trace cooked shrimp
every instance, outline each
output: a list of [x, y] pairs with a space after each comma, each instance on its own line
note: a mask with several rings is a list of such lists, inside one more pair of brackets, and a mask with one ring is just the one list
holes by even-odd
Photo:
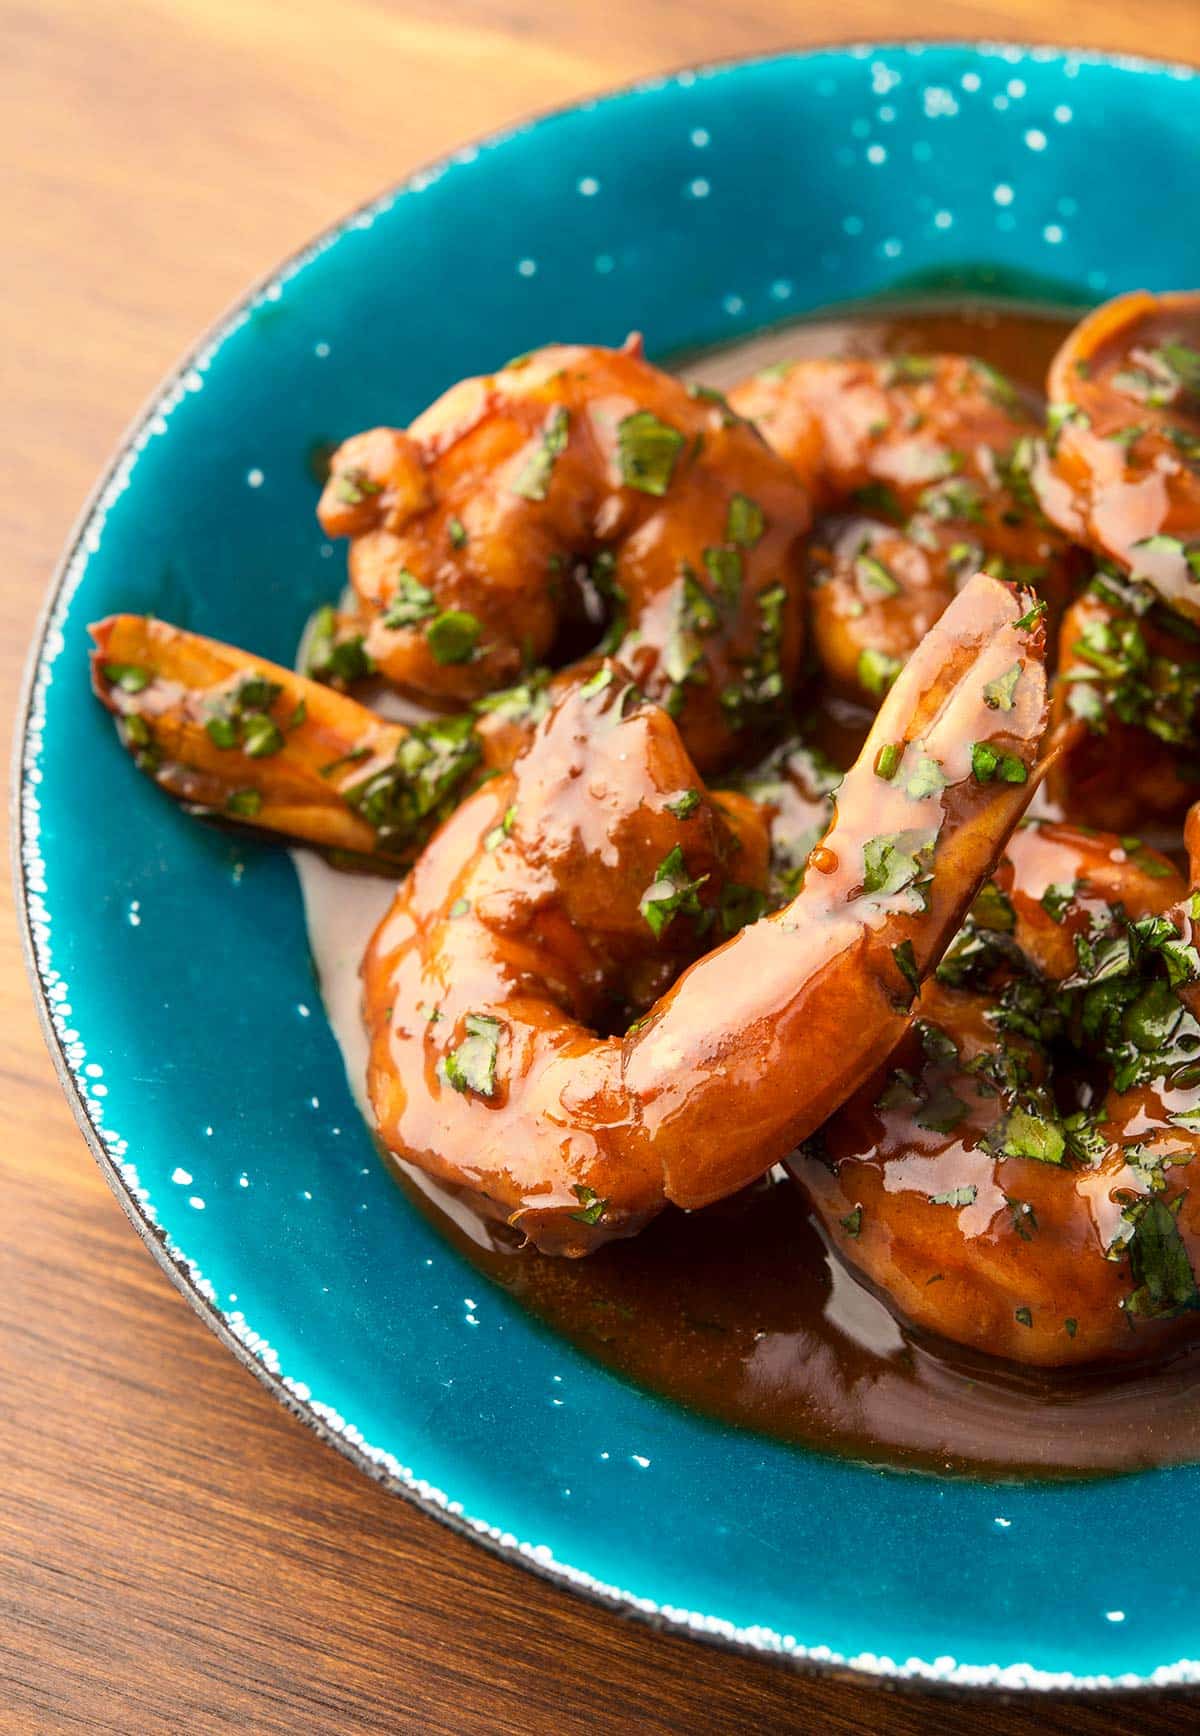
[[119, 615], [93, 626], [92, 680], [97, 697], [117, 716], [120, 737], [139, 765], [166, 791], [195, 809], [328, 848], [396, 861], [409, 860], [484, 758], [484, 740], [465, 716], [407, 728], [385, 721], [347, 696], [251, 654], [145, 616]]
[[675, 716], [691, 755], [704, 768], [722, 761], [744, 730], [776, 707], [794, 679], [802, 644], [802, 543], [810, 521], [807, 495], [794, 474], [715, 392], [683, 384], [645, 362], [638, 346], [619, 350], [553, 345], [450, 390], [404, 432], [383, 428], [353, 437], [336, 452], [318, 512], [327, 534], [351, 537], [349, 564], [359, 615], [319, 649], [314, 673], [372, 667], [404, 693], [450, 709], [512, 682], [545, 656], [579, 604], [581, 569], [609, 614], [606, 648], [617, 654], [643, 690]]
[[1041, 422], [1004, 376], [982, 362], [956, 356], [905, 356], [889, 360], [805, 361], [768, 369], [731, 392], [730, 401], [795, 468], [821, 514], [808, 553], [815, 655], [825, 675], [840, 691], [878, 702], [910, 653], [970, 575], [980, 569], [1034, 587], [1056, 612], [1071, 593], [1079, 561], [1058, 532], [1046, 522], [1031, 491], [1029, 471]]
[[1045, 511], [1068, 535], [1114, 561], [1184, 614], [1200, 620], [1200, 291], [1156, 296], [1141, 291], [1117, 298], [1094, 311], [1073, 330], [1052, 363], [1049, 376], [1053, 433], [1035, 469], [1035, 485]]
[[918, 1019], [882, 1071], [829, 1121], [794, 1165], [835, 1247], [915, 1324], [984, 1353], [1051, 1367], [1135, 1355], [1200, 1323], [1192, 1260], [1200, 1251], [1200, 1191], [1188, 1188], [1188, 1165], [1200, 1152], [1200, 1024], [1179, 996], [1200, 974], [1185, 881], [1166, 858], [1129, 840], [1046, 823], [1021, 829], [920, 1001]]
[[545, 1250], [575, 1255], [637, 1229], [669, 1202], [695, 1208], [736, 1190], [769, 1167], [849, 1095], [906, 1028], [910, 1005], [1030, 796], [1032, 764], [1046, 719], [1041, 612], [997, 581], [977, 576], [918, 648], [881, 709], [861, 756], [838, 790], [836, 815], [794, 900], [762, 919], [767, 869], [765, 824], [746, 797], [708, 795], [667, 713], [644, 702], [613, 662], [561, 697], [512, 768], [468, 798], [429, 844], [373, 939], [364, 962], [364, 1008], [370, 1042], [369, 1092], [381, 1137], [390, 1151], [469, 1193]]
[[1144, 607], [1145, 599], [1110, 576], [1101, 574], [1065, 614], [1059, 636], [1058, 677], [1051, 706], [1054, 725], [1074, 717], [1086, 724], [1048, 772], [1047, 785], [1051, 798], [1069, 818], [1120, 833], [1180, 821], [1200, 787], [1200, 644], [1190, 623], [1160, 606]]

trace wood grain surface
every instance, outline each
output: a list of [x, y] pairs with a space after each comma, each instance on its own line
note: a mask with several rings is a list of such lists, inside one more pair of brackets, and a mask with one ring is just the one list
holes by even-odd
[[[788, 1671], [653, 1634], [571, 1598], [492, 1558], [374, 1486], [282, 1412], [195, 1318], [139, 1244], [90, 1159], [57, 1086], [34, 1019], [13, 921], [5, 915], [0, 949], [0, 1731], [850, 1732], [889, 1736], [956, 1731], [1159, 1732], [1200, 1727], [1200, 1702], [1175, 1699], [1013, 1704], [920, 1699]], [[0, 0], [0, 105], [5, 341], [1, 347], [0, 675], [6, 736], [40, 599], [72, 520], [123, 426], [174, 358], [241, 288], [346, 208], [452, 144], [540, 108], [690, 60], [859, 36], [925, 34], [1063, 40], [1200, 61], [1198, 0], [929, 1], [917, 12], [893, 0], [859, 0], [852, 14], [827, 0], [400, 0]]]

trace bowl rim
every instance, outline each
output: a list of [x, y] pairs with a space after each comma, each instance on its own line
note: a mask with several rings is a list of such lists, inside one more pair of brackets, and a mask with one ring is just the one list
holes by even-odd
[[145, 1210], [96, 1128], [52, 1017], [51, 1001], [37, 952], [31, 908], [29, 803], [30, 773], [37, 755], [34, 710], [50, 634], [94, 520], [102, 522], [107, 498], [127, 462], [139, 452], [156, 418], [175, 401], [188, 374], [215, 352], [273, 287], [286, 281], [351, 230], [383, 214], [399, 196], [452, 170], [467, 153], [493, 149], [567, 115], [713, 74], [840, 53], [858, 60], [884, 53], [955, 49], [982, 57], [1025, 56], [1198, 81], [1200, 68], [1184, 61], [1065, 44], [1004, 39], [900, 35], [893, 38], [853, 37], [684, 63], [543, 108], [442, 151], [343, 213], [262, 273], [232, 299], [161, 378], [126, 425], [76, 516], [46, 588], [23, 667], [15, 716], [9, 791], [10, 865], [22, 957], [51, 1063], [83, 1139], [126, 1216], [163, 1272], [217, 1339], [287, 1412], [384, 1489], [503, 1560], [566, 1592], [660, 1633], [701, 1641], [725, 1653], [783, 1664], [797, 1674], [967, 1703], [980, 1693], [1109, 1698], [1118, 1694], [1158, 1695], [1164, 1690], [1200, 1683], [1200, 1663], [1185, 1660], [1156, 1668], [1153, 1675], [1087, 1676], [1024, 1665], [956, 1665], [949, 1674], [919, 1659], [841, 1658], [816, 1645], [784, 1650], [743, 1631], [708, 1625], [688, 1612], [658, 1607], [536, 1552], [485, 1522], [451, 1510], [445, 1498], [409, 1473], [399, 1474], [290, 1390], [283, 1372], [267, 1365], [231, 1327], [204, 1289], [185, 1255]]

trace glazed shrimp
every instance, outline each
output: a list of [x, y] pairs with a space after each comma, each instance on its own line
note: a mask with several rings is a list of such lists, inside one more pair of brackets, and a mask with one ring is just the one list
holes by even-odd
[[608, 608], [607, 649], [619, 656], [645, 693], [671, 711], [697, 764], [707, 768], [726, 758], [744, 730], [776, 707], [794, 678], [802, 645], [802, 542], [811, 522], [807, 496], [795, 475], [716, 393], [686, 385], [649, 365], [634, 342], [621, 351], [554, 345], [451, 389], [404, 432], [383, 428], [350, 438], [336, 453], [318, 511], [327, 534], [351, 538], [349, 564], [358, 615], [319, 648], [314, 674], [372, 668], [406, 694], [449, 709], [514, 681], [546, 655], [588, 595]]
[[249, 653], [148, 617], [121, 615], [93, 625], [92, 681], [97, 697], [117, 718], [119, 736], [141, 770], [189, 808], [330, 849], [402, 863], [410, 859], [481, 764], [506, 763], [513, 753], [501, 716], [490, 730], [474, 728], [470, 717], [440, 719], [410, 727], [387, 722], [349, 697]]
[[430, 843], [372, 940], [363, 967], [370, 1096], [382, 1142], [399, 1157], [460, 1188], [546, 1251], [579, 1255], [612, 1237], [632, 1234], [667, 1204], [703, 1206], [753, 1180], [829, 1115], [904, 1032], [913, 998], [1031, 795], [1030, 769], [1045, 725], [1044, 626], [1032, 599], [982, 575], [972, 581], [917, 650], [880, 711], [862, 754], [838, 790], [836, 814], [794, 899], [765, 917], [766, 825], [746, 797], [708, 795], [668, 714], [644, 701], [613, 662], [563, 694], [512, 767], [466, 800]]
[[948, 356], [900, 356], [889, 360], [807, 361], [771, 368], [732, 391], [730, 401], [796, 469], [820, 515], [808, 552], [812, 631], [817, 662], [837, 690], [876, 703], [908, 656], [970, 574], [980, 569], [1036, 588], [1056, 613], [1073, 589], [1079, 560], [1039, 510], [1029, 482], [1041, 421], [1004, 376], [980, 361]]
[[1200, 1156], [1200, 1023], [1184, 1003], [1200, 971], [1185, 881], [1167, 859], [1129, 840], [1047, 823], [1018, 830], [965, 928], [922, 993], [917, 1021], [882, 1071], [835, 1115], [793, 1166], [835, 1247], [916, 1325], [980, 1351], [1026, 1363], [1054, 1366], [1134, 1356], [1200, 1324], [1192, 1261], [1200, 1251], [1200, 1191], [1190, 1186], [1192, 1160]]
[[1157, 605], [1147, 609], [1137, 590], [1103, 573], [1065, 613], [1059, 636], [1058, 675], [1051, 706], [1054, 727], [1073, 718], [1085, 724], [1051, 767], [1046, 782], [1051, 799], [1068, 818], [1120, 833], [1179, 822], [1200, 788], [1200, 732], [1196, 726], [1200, 700], [1200, 643], [1189, 622]]
[[1035, 469], [1035, 484], [1045, 512], [1074, 540], [1085, 543], [1155, 589], [1174, 609], [1200, 620], [1200, 292], [1154, 295], [1137, 291], [1100, 306], [1074, 329], [1051, 364], [1048, 382], [1054, 431]]

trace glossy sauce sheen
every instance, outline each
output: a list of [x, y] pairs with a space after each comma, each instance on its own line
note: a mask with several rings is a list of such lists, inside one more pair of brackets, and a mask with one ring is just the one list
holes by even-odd
[[[1152, 1368], [1050, 1374], [973, 1356], [901, 1326], [888, 1308], [829, 1252], [802, 1198], [781, 1169], [735, 1198], [690, 1214], [670, 1209], [637, 1236], [576, 1260], [539, 1255], [429, 1179], [396, 1165], [399, 1180], [470, 1260], [546, 1324], [629, 1380], [723, 1421], [865, 1461], [960, 1474], [1064, 1476], [1130, 1469], [1200, 1457], [1200, 1353], [1185, 1351]], [[1071, 321], [1048, 314], [977, 306], [957, 312], [913, 309], [804, 324], [705, 359], [683, 371], [720, 387], [784, 357], [952, 352], [975, 354], [1036, 391]], [[359, 959], [393, 889], [386, 880], [341, 874], [303, 851], [296, 855], [323, 994], [355, 1091], [362, 1102], [367, 1047], [360, 1016]], [[853, 756], [854, 718], [832, 702], [818, 731], [842, 765]]]

